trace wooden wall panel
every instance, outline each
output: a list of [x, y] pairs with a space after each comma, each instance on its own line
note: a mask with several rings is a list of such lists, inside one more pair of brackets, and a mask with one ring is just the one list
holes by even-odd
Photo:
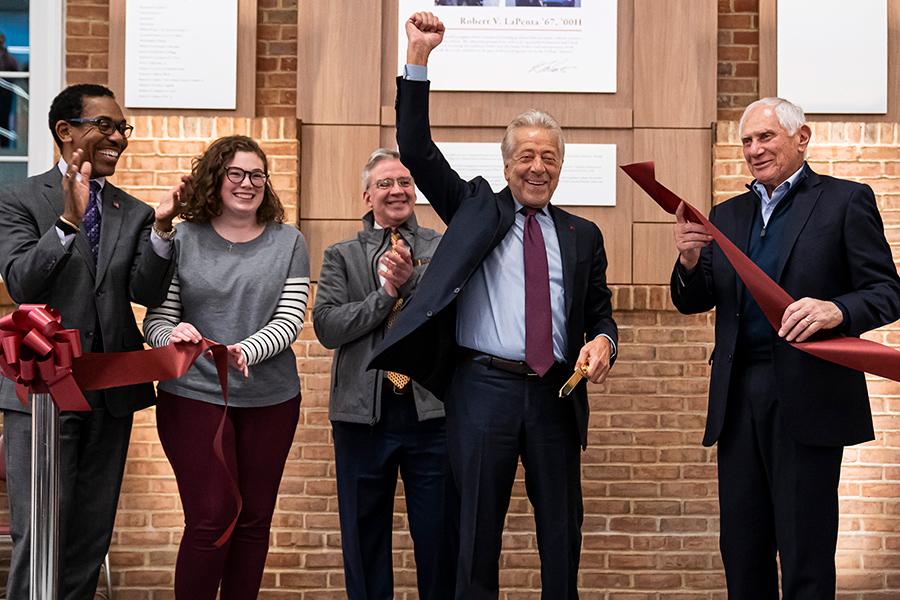
[[382, 50], [381, 44], [382, 0], [343, 0], [337, 1], [305, 0], [299, 3], [298, 26], [298, 64], [297, 117], [305, 122], [320, 124], [377, 124], [380, 118], [380, 91], [379, 87]]
[[[888, 0], [888, 112], [884, 114], [807, 114], [810, 121], [900, 122], [900, 34], [900, 0]], [[760, 20], [760, 53], [759, 76], [760, 97], [777, 96], [777, 0], [759, 0]], [[816, 64], [815, 57], [810, 57], [810, 68], [819, 69], [826, 69], [827, 65]]]
[[[628, 128], [632, 123], [632, 68], [634, 45], [632, 0], [618, 0], [617, 90], [616, 94], [583, 94], [500, 92], [436, 92], [431, 94], [430, 109], [431, 123], [436, 126], [469, 126], [504, 127], [518, 114], [530, 108], [539, 108], [551, 112], [565, 127]], [[397, 74], [397, 0], [385, 0], [384, 7], [382, 73], [382, 124], [394, 124], [394, 102], [396, 86], [394, 80]], [[713, 56], [713, 77], [715, 74], [715, 57]], [[715, 32], [713, 32], [713, 52], [715, 48]]]
[[[709, 207], [710, 169], [710, 124], [715, 118], [716, 36], [716, 3], [711, 0], [618, 0], [618, 93], [612, 94], [437, 92], [431, 94], [431, 121], [436, 141], [490, 141], [498, 144], [507, 123], [517, 114], [533, 106], [547, 110], [560, 120], [571, 143], [616, 143], [618, 164], [649, 159], [658, 161], [660, 178], [701, 207]], [[301, 2], [300, 7], [299, 44], [298, 115], [301, 119], [301, 222], [308, 233], [314, 253], [357, 230], [363, 210], [358, 174], [368, 153], [378, 144], [396, 148], [393, 128], [397, 46], [397, 0], [349, 0], [339, 3]], [[665, 223], [666, 219], [644, 198], [635, 206], [637, 188], [623, 173], [617, 172], [617, 207], [578, 207], [570, 210], [597, 223], [603, 231], [610, 264], [607, 277], [612, 284], [626, 284], [656, 280], [671, 267], [671, 252], [645, 252], [650, 238], [646, 227], [635, 227], [635, 222]], [[445, 229], [430, 207], [420, 204], [415, 210], [421, 224], [440, 230]], [[315, 273], [321, 256], [314, 256]], [[633, 256], [636, 247], [643, 258]]]
[[633, 284], [668, 284], [677, 253], [674, 242], [673, 231], [673, 225], [669, 223], [633, 223]]
[[[633, 246], [630, 228], [633, 218], [633, 201], [635, 185], [621, 170], [617, 168], [616, 179], [616, 207], [563, 207], [568, 211], [594, 222], [599, 226], [603, 234], [608, 261], [607, 278], [609, 284], [627, 284], [632, 282], [632, 264], [631, 257]], [[617, 164], [626, 164], [633, 161], [633, 130], [598, 130], [570, 129], [566, 131], [567, 141], [574, 143], [612, 143], [617, 145]]]
[[[311, 280], [317, 281], [320, 273], [324, 252], [327, 247], [337, 242], [353, 237], [361, 228], [361, 222], [357, 219], [352, 220], [300, 220], [300, 229], [303, 233], [308, 245], [310, 257]], [[360, 217], [364, 211], [360, 211]]]
[[634, 127], [643, 128], [686, 127], [705, 128], [716, 119], [717, 6], [715, 2], [691, 0], [634, 0]]
[[[631, 283], [631, 242], [632, 202], [635, 185], [621, 170], [617, 170], [617, 203], [615, 207], [562, 207], [567, 210], [597, 223], [604, 235], [606, 249], [610, 265], [607, 273], [610, 283]], [[617, 130], [603, 129], [564, 129], [568, 143], [612, 143], [617, 145], [617, 163], [624, 164], [632, 161], [633, 151], [632, 131], [628, 129]], [[434, 127], [432, 133], [435, 141], [480, 142], [496, 142], [498, 157], [500, 153], [499, 144], [505, 129], [497, 128], [458, 128]], [[418, 205], [416, 211], [420, 222], [439, 231], [445, 228], [429, 207]], [[392, 128], [382, 128], [382, 144], [396, 148]]]
[[759, 97], [768, 97], [776, 95], [777, 81], [777, 0], [759, 0]]
[[[711, 207], [711, 179], [712, 135], [710, 129], [634, 129], [634, 158], [635, 162], [654, 161], [656, 176], [667, 187], [706, 214]], [[635, 188], [634, 222], [674, 222], [674, 216], [668, 215], [645, 194]]]
[[301, 129], [300, 190], [300, 219], [357, 219], [363, 211], [361, 172], [369, 155], [379, 144], [379, 128], [374, 126], [302, 125]]
[[[146, 109], [127, 108], [128, 115], [160, 115], [228, 117], [256, 117], [256, 51], [257, 29], [257, 0], [238, 0], [237, 64], [237, 86], [236, 109], [232, 111], [226, 110]], [[109, 69], [108, 80], [110, 88], [125, 109], [125, 26], [126, 0], [109, 0]]]

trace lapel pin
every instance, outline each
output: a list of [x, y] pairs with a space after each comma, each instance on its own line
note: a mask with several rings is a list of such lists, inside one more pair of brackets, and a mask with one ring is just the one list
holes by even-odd
[[574, 225], [571, 225], [571, 223], [568, 227], [569, 231], [573, 231], [575, 230]]
[[121, 208], [120, 207], [118, 200], [113, 200], [112, 204], [113, 208], [117, 209]]

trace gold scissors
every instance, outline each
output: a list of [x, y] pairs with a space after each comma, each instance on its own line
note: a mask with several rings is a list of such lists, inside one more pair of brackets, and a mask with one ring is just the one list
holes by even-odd
[[587, 364], [577, 367], [570, 377], [561, 388], [559, 392], [559, 398], [565, 398], [570, 394], [581, 381], [581, 380], [587, 376]]

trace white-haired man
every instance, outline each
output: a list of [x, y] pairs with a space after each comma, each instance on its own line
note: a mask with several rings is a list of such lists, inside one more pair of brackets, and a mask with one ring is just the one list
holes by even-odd
[[383, 341], [375, 364], [407, 372], [445, 401], [450, 460], [461, 498], [459, 555], [455, 598], [468, 600], [497, 599], [499, 592], [498, 573], [503, 525], [520, 456], [525, 468], [526, 490], [534, 508], [544, 599], [576, 599], [583, 511], [580, 476], [580, 447], [586, 445], [588, 412], [586, 387], [582, 384], [568, 398], [560, 399], [557, 391], [576, 367], [584, 367], [587, 377], [596, 383], [606, 378], [615, 352], [616, 329], [605, 274], [607, 264], [602, 236], [596, 225], [549, 204], [560, 177], [564, 154], [562, 130], [552, 117], [537, 110], [524, 113], [511, 122], [501, 145], [507, 188], [496, 194], [481, 176], [467, 183], [453, 171], [432, 140], [428, 119], [428, 84], [424, 73], [429, 53], [442, 41], [444, 25], [430, 13], [415, 13], [406, 24], [408, 43], [406, 76], [397, 82], [397, 133], [401, 159], [448, 228], [417, 293]]
[[780, 560], [783, 597], [798, 600], [835, 598], [835, 556], [838, 527], [838, 487], [843, 447], [875, 438], [864, 374], [815, 358], [788, 344], [826, 335], [857, 336], [900, 317], [900, 285], [872, 190], [866, 185], [816, 174], [804, 160], [811, 133], [801, 109], [784, 99], [766, 98], [749, 105], [739, 123], [744, 157], [754, 179], [745, 193], [712, 208], [710, 220], [796, 300], [785, 311], [779, 329], [775, 332], [703, 226], [685, 221], [683, 204], [676, 213], [675, 240], [679, 255], [670, 281], [674, 305], [685, 314], [717, 309], [705, 445], [718, 444], [719, 497], [721, 518], [720, 544], [730, 600], [775, 600], [779, 599], [776, 553]]

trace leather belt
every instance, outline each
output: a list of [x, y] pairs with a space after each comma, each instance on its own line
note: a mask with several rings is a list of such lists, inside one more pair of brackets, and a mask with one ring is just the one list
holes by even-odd
[[518, 361], [506, 359], [469, 349], [463, 349], [463, 357], [468, 360], [496, 369], [512, 374], [530, 377], [539, 377], [525, 361]]

